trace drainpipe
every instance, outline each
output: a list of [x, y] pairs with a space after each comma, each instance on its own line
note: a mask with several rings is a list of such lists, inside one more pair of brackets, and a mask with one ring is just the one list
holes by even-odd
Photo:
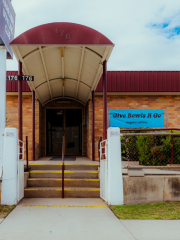
[[[18, 79], [18, 108], [19, 124], [19, 140], [22, 141], [23, 141], [23, 129], [22, 114], [22, 79], [21, 77], [19, 81]], [[19, 61], [18, 64], [18, 75], [22, 76], [22, 62]], [[20, 154], [19, 159], [22, 159], [22, 154]], [[22, 150], [20, 147], [20, 153], [23, 153], [21, 152]]]
[[35, 160], [35, 91], [32, 91], [32, 160], [36, 161]]
[[95, 161], [95, 95], [93, 90], [92, 93], [92, 161]]
[[104, 61], [103, 64], [103, 140], [107, 139], [107, 61]]

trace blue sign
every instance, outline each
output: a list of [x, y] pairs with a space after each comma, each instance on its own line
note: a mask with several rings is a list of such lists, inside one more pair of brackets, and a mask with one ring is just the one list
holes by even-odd
[[110, 113], [110, 125], [111, 127], [130, 128], [164, 128], [164, 110], [112, 110], [111, 108]]

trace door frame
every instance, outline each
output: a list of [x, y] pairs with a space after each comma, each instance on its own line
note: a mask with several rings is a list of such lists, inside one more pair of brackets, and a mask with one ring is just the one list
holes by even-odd
[[70, 109], [74, 110], [72, 109], [81, 109], [82, 113], [82, 154], [78, 155], [79, 156], [83, 156], [83, 109], [85, 108], [81, 107], [46, 107], [45, 110], [45, 155], [48, 156], [50, 155], [47, 155], [47, 130], [46, 132], [47, 120], [46, 115], [47, 109], [61, 109], [59, 110], [63, 109], [62, 110]]

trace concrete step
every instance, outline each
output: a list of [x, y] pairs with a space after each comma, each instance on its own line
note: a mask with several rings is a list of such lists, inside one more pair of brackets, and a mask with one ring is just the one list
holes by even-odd
[[[28, 186], [31, 187], [61, 187], [62, 185], [62, 179], [48, 178], [29, 178], [28, 181]], [[64, 186], [67, 187], [84, 187], [95, 188], [99, 188], [100, 186], [100, 180], [98, 179], [64, 179]]]
[[[60, 188], [46, 188], [38, 187], [32, 188], [34, 187], [29, 187], [24, 189], [24, 197], [27, 198], [61, 198], [62, 196], [62, 189]], [[64, 191], [64, 197], [67, 198], [99, 198], [100, 196], [100, 189], [98, 188], [65, 188]]]
[[[77, 171], [79, 170], [67, 171], [68, 170], [64, 171], [64, 178], [68, 178], [83, 179], [98, 179], [98, 171], [89, 171], [81, 170]], [[62, 171], [48, 170], [32, 170], [34, 171], [30, 171], [30, 178], [61, 178], [62, 176]]]
[[[97, 172], [98, 168], [98, 164], [65, 164], [65, 170], [96, 170]], [[62, 163], [60, 164], [30, 164], [30, 168], [33, 170], [62, 170]]]

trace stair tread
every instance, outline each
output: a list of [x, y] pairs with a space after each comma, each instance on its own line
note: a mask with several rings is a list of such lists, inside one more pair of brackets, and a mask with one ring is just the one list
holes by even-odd
[[[100, 181], [100, 179], [83, 179], [73, 178], [75, 179], [71, 178], [66, 178], [63, 180], [68, 181]], [[62, 180], [62, 178], [28, 178], [28, 180], [49, 180], [47, 181], [52, 180]]]
[[[90, 190], [88, 189], [94, 190], [92, 189], [96, 190], [101, 188], [97, 188], [93, 187], [94, 188], [90, 187], [65, 187], [64, 190], [69, 189], [76, 190], [74, 189]], [[62, 190], [62, 188], [60, 187], [28, 187], [24, 188], [25, 190], [28, 189], [33, 189], [31, 190], [36, 189], [48, 189], [46, 190], [51, 189], [56, 189], [54, 190], [58, 189]]]
[[[99, 166], [99, 163], [95, 164], [78, 164], [80, 163], [74, 164], [69, 164], [65, 163], [64, 165], [70, 165], [83, 166]], [[57, 166], [62, 165], [62, 163], [60, 164], [37, 164], [39, 163], [35, 164], [37, 163], [33, 164], [30, 164], [30, 166], [33, 165], [32, 166], [36, 165], [45, 166], [53, 165]]]
[[[60, 173], [63, 171], [61, 170], [33, 170], [29, 172], [32, 173], [50, 173], [48, 172], [53, 173]], [[98, 171], [90, 170], [64, 170], [64, 173], [71, 173], [75, 172], [76, 173], [80, 172], [81, 173], [85, 172], [88, 173], [98, 173]]]

